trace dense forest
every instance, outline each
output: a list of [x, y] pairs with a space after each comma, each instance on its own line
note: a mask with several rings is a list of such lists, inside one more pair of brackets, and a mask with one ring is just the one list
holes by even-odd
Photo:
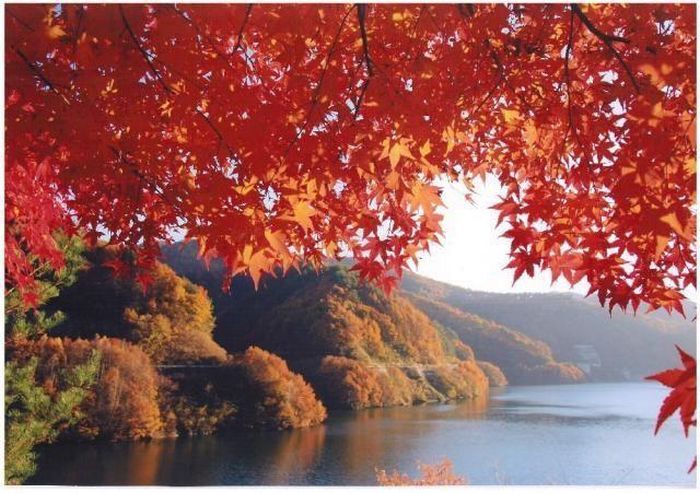
[[39, 277], [42, 295], [36, 308], [28, 307], [15, 290], [6, 295], [6, 461], [6, 483], [22, 483], [35, 472], [36, 445], [62, 440], [132, 440], [171, 437], [183, 434], [209, 434], [226, 428], [247, 427], [281, 429], [311, 426], [326, 420], [326, 409], [303, 377], [291, 371], [283, 359], [256, 346], [230, 355], [211, 338], [215, 323], [211, 301], [204, 289], [179, 276], [163, 263], [156, 264], [151, 282], [145, 289], [132, 278], [115, 276], [110, 266], [115, 259], [128, 254], [102, 247], [86, 251], [79, 237], [57, 237], [69, 262], [58, 271], [43, 266]]

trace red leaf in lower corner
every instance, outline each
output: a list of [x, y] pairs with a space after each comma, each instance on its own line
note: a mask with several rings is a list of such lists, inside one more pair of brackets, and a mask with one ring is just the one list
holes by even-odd
[[[660, 408], [655, 429], [655, 435], [667, 419], [678, 410], [685, 435], [688, 436], [689, 427], [696, 426], [695, 414], [696, 410], [696, 360], [691, 356], [676, 346], [680, 356], [683, 368], [669, 369], [645, 378], [649, 380], [655, 380], [672, 389], [663, 402]], [[696, 468], [696, 457], [688, 472], [692, 472]]]

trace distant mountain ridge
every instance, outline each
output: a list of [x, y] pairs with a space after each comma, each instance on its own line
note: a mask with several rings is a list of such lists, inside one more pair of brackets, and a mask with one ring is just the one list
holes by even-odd
[[588, 371], [590, 380], [619, 380], [638, 379], [662, 369], [675, 366], [677, 359], [674, 343], [695, 354], [696, 329], [693, 320], [697, 311], [695, 303], [688, 301], [684, 302], [685, 319], [678, 314], [669, 315], [661, 311], [644, 314], [641, 306], [637, 316], [615, 309], [611, 315], [594, 300], [572, 293], [532, 293], [510, 294], [475, 291], [426, 278], [407, 271], [401, 283], [401, 290], [414, 296], [425, 298], [503, 325], [546, 343], [556, 359], [575, 362]]

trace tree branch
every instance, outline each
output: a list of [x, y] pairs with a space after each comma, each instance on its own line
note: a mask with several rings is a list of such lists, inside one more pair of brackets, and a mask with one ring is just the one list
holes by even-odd
[[55, 84], [44, 75], [41, 69], [34, 64], [20, 49], [14, 46], [11, 46], [12, 50], [18, 55], [29, 68], [34, 75], [47, 87], [53, 92], [60, 97], [66, 104], [70, 105], [69, 100], [57, 89], [57, 85]]
[[568, 126], [564, 138], [565, 143], [569, 132], [572, 132], [575, 139], [579, 146], [583, 148], [578, 135], [578, 132], [574, 124], [572, 100], [571, 95], [570, 59], [573, 48], [573, 43], [574, 21], [575, 15], [572, 8], [570, 16], [568, 40], [565, 55], [565, 61], [564, 72], [567, 95], [568, 117]]
[[366, 29], [366, 4], [359, 4], [356, 6], [357, 10], [357, 14], [362, 42], [363, 50], [363, 56], [370, 78], [373, 74], [372, 64], [373, 64], [369, 54], [368, 39]]
[[630, 41], [626, 38], [601, 32], [590, 20], [580, 8], [579, 4], [571, 4], [571, 10], [582, 22], [592, 34], [602, 41], [615, 58], [619, 61], [635, 89], [636, 93], [640, 94], [640, 88], [631, 70], [622, 57], [617, 49], [613, 46], [613, 42], [619, 42], [628, 44]]
[[130, 36], [130, 37], [142, 55], [151, 70], [167, 94], [173, 94], [174, 92], [172, 88], [166, 83], [159, 71], [152, 62], [149, 55], [139, 42], [127, 19], [122, 5], [119, 5], [120, 14], [124, 25]]
[[363, 4], [356, 5], [357, 11], [357, 15], [362, 43], [363, 49], [363, 60], [367, 70], [368, 75], [361, 87], [360, 94], [355, 102], [354, 115], [357, 118], [365, 95], [369, 86], [373, 73], [373, 63], [369, 54], [368, 39], [366, 28], [366, 10], [367, 6]]
[[239, 29], [237, 36], [237, 41], [234, 48], [234, 52], [238, 50], [241, 46], [242, 39], [243, 33], [249, 19], [253, 5], [252, 4], [248, 4], [245, 16], [243, 21]]
[[20, 24], [21, 26], [30, 31], [34, 31], [34, 30], [28, 23], [23, 20], [13, 12], [10, 8], [6, 6], [6, 13], [8, 14]]
[[296, 133], [294, 138], [290, 143], [285, 151], [284, 156], [286, 157], [293, 147], [298, 141], [308, 126], [311, 116], [317, 105], [320, 95], [321, 88], [329, 66], [330, 66], [329, 62], [331, 57], [335, 51], [341, 34], [346, 23], [347, 19], [353, 9], [351, 6], [347, 11], [341, 21], [339, 28], [335, 35], [325, 59], [322, 71], [315, 88], [314, 93], [312, 96], [311, 106], [307, 114], [303, 125]]
[[173, 203], [165, 194], [162, 188], [144, 175], [135, 162], [127, 158], [122, 151], [114, 146], [109, 145], [110, 150], [114, 153], [118, 160], [128, 166], [133, 174], [142, 181], [158, 196], [181, 214], [183, 214], [179, 204]]
[[224, 137], [220, 131], [206, 114], [197, 107], [195, 110], [197, 114], [201, 116], [207, 124], [217, 136], [220, 142], [222, 142], [226, 147], [229, 153], [229, 157], [234, 158], [236, 157], [236, 153]]

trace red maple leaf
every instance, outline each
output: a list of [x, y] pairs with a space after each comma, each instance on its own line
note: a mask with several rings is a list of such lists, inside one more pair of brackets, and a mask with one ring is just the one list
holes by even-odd
[[[680, 356], [683, 367], [671, 369], [646, 377], [647, 380], [655, 380], [672, 389], [663, 402], [658, 415], [655, 431], [656, 435], [665, 421], [678, 410], [685, 434], [687, 437], [690, 426], [696, 426], [695, 414], [696, 410], [696, 360], [690, 355], [683, 351], [680, 347], [676, 346]], [[689, 470], [690, 473], [696, 466], [696, 457]]]

